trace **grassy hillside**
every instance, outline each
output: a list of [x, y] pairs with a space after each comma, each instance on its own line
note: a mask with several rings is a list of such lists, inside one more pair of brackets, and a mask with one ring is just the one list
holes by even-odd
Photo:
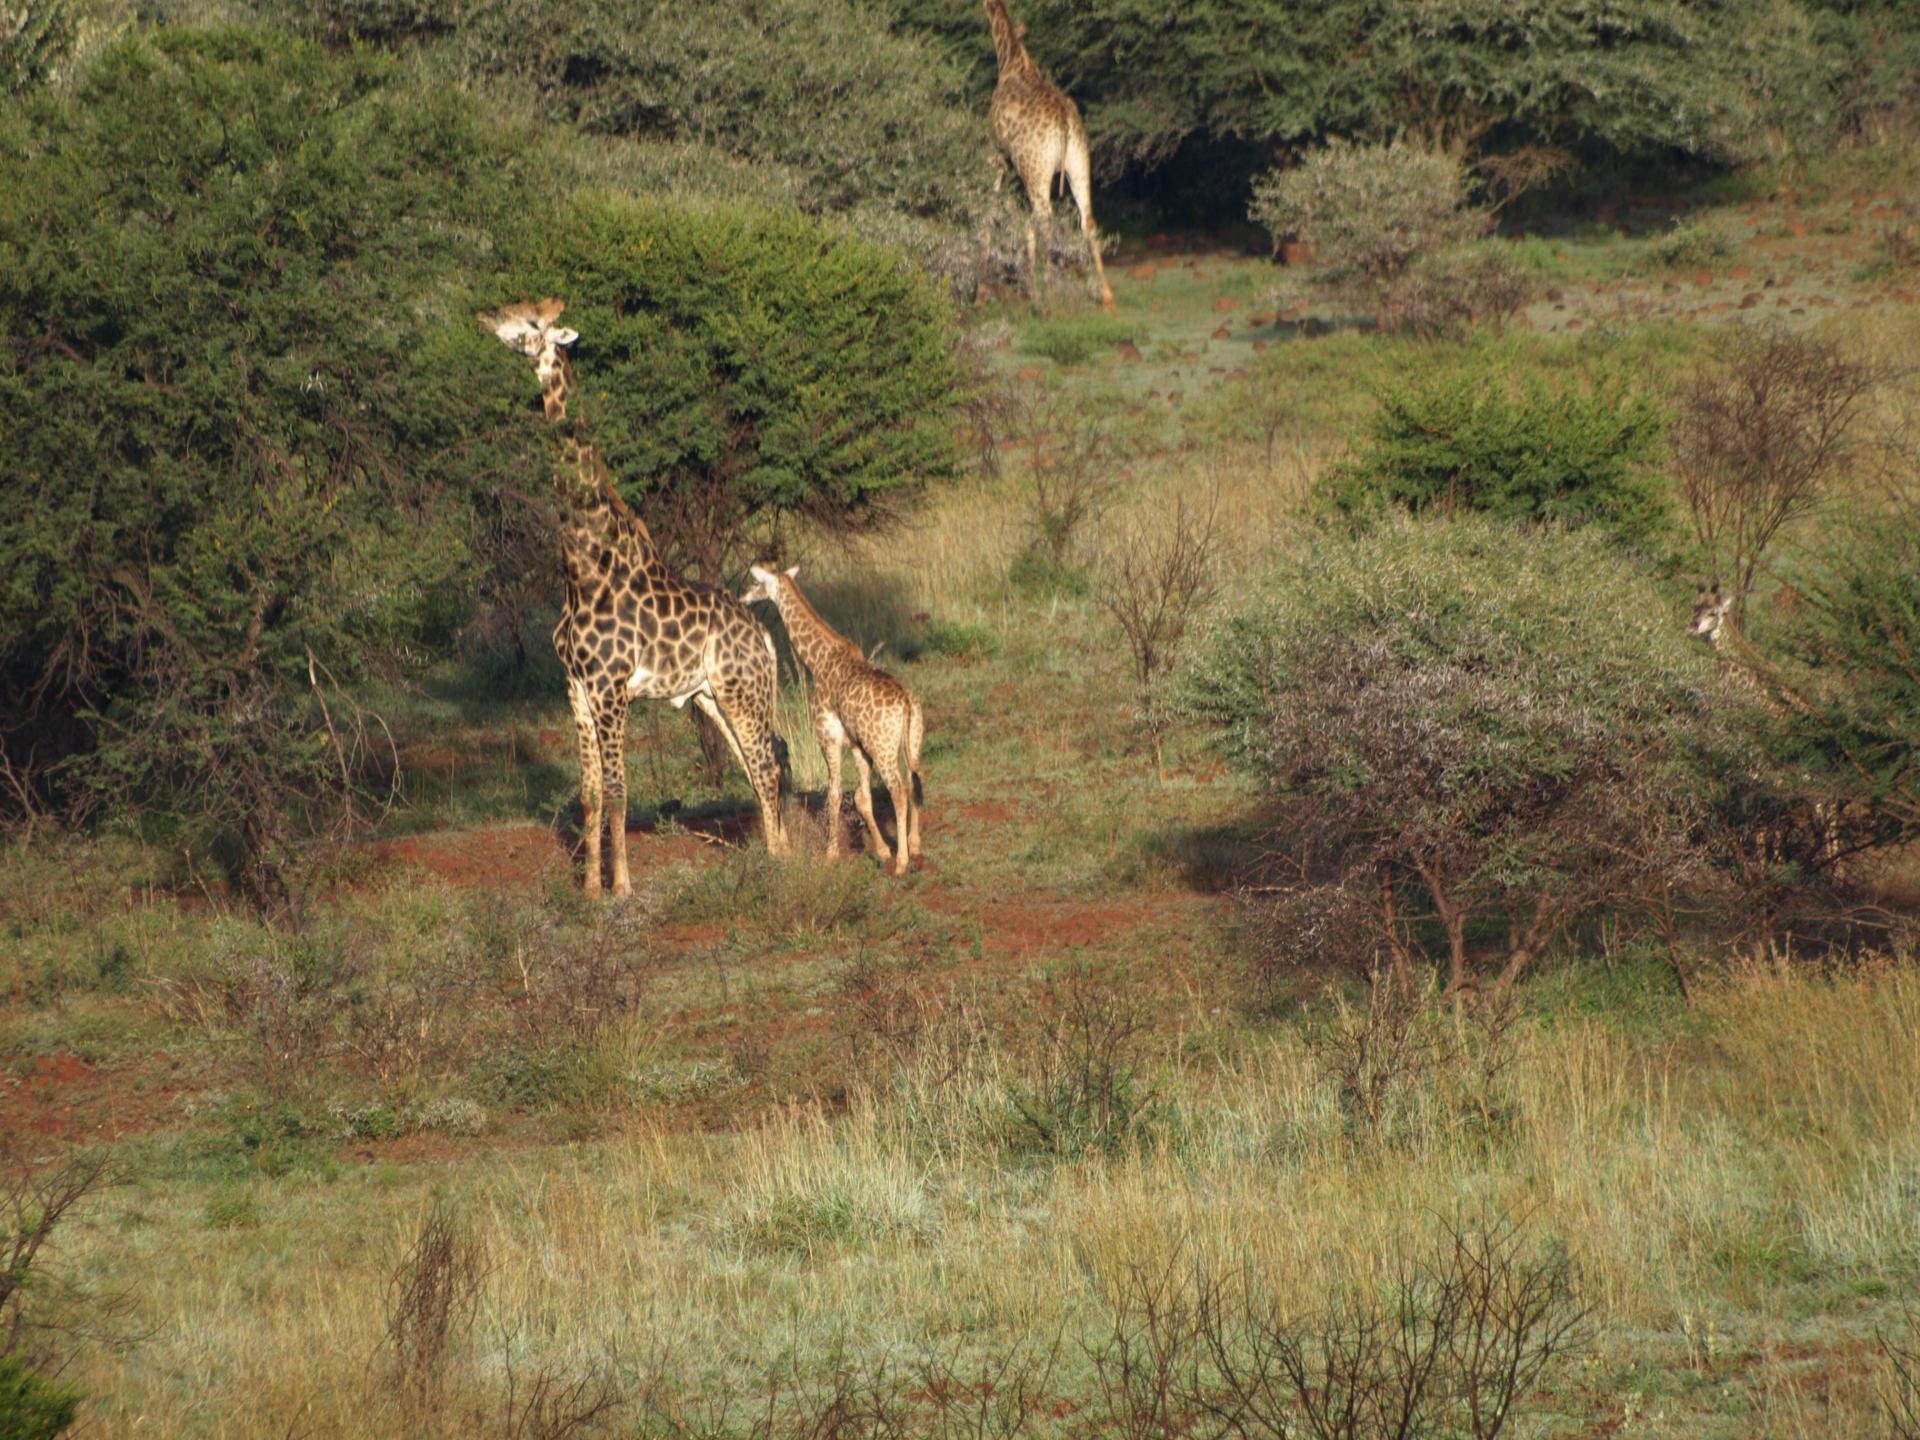
[[[1756, 645], [1805, 609], [1823, 536], [1912, 504], [1919, 296], [1911, 146], [1849, 151], [1792, 179], [1758, 170], [1679, 194], [1601, 196], [1510, 224], [1501, 245], [1536, 287], [1506, 326], [1428, 338], [1381, 334], [1351, 290], [1191, 232], [1129, 234], [1107, 258], [1117, 307], [1103, 314], [1062, 274], [1043, 312], [996, 286], [959, 313], [958, 348], [976, 379], [955, 427], [970, 464], [874, 534], [780, 536], [818, 608], [924, 699], [927, 866], [896, 882], [863, 857], [821, 866], [824, 765], [810, 738], [805, 677], [782, 672], [797, 858], [764, 855], [742, 776], [708, 782], [692, 727], [666, 707], [635, 710], [628, 759], [635, 897], [594, 906], [578, 892], [574, 737], [536, 588], [519, 661], [499, 631], [475, 630], [449, 658], [373, 670], [350, 693], [392, 733], [394, 803], [316, 856], [301, 925], [267, 923], [235, 900], [211, 860], [132, 815], [81, 830], [23, 823], [0, 864], [0, 1117], [12, 1230], [30, 1231], [75, 1152], [109, 1158], [0, 1306], [24, 1356], [81, 1387], [84, 1435], [1100, 1436], [1394, 1434], [1378, 1414], [1398, 1393], [1435, 1435], [1912, 1436], [1920, 1306], [1920, 988], [1908, 939], [1920, 878], [1898, 847], [1849, 862], [1842, 911], [1757, 944], [1738, 902], [1681, 893], [1663, 930], [1640, 910], [1583, 914], [1510, 993], [1484, 973], [1503, 936], [1473, 932], [1478, 988], [1397, 990], [1265, 928], [1282, 830], [1270, 794], [1193, 724], [1163, 721], [1161, 677], [1143, 691], [1112, 601], [1130, 547], [1164, 532], [1182, 502], [1216, 518], [1197, 637], [1262, 592], [1277, 552], [1325, 520], [1329, 475], [1367, 444], [1384, 399], [1456, 373], [1620, 383], [1666, 412], [1740, 320], [1834, 341], [1879, 374], [1830, 500], [1793, 522], [1749, 614]], [[1667, 559], [1643, 573], [1680, 647], [1699, 576]], [[1314, 1428], [1345, 1362], [1354, 1428]], [[632, 182], [633, 153], [581, 149], [611, 190]], [[1512, 1354], [1510, 1394], [1473, 1356]], [[1437, 1359], [1411, 1381], [1393, 1346]], [[1725, 661], [1726, 707], [1747, 690]]]

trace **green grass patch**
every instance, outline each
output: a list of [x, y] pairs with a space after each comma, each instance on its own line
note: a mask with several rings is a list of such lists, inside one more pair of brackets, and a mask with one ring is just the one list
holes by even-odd
[[1024, 353], [1050, 359], [1063, 368], [1083, 364], [1097, 352], [1113, 349], [1125, 341], [1140, 345], [1146, 335], [1140, 320], [1101, 313], [1034, 321], [1023, 329], [1020, 342]]

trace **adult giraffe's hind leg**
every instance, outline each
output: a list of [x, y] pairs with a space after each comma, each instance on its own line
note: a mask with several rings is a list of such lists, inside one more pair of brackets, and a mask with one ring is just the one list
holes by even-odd
[[785, 854], [788, 844], [780, 807], [780, 767], [775, 744], [776, 731], [772, 723], [770, 704], [759, 706], [740, 702], [747, 698], [738, 694], [716, 696], [703, 692], [695, 696], [695, 703], [714, 720], [726, 737], [754, 792], [762, 815], [764, 837], [770, 854]]
[[921, 828], [921, 812], [923, 801], [923, 790], [921, 772], [921, 755], [924, 735], [923, 712], [919, 701], [915, 698], [910, 705], [906, 742], [908, 773], [907, 777], [912, 803], [909, 848], [911, 859], [917, 861], [922, 858]]
[[825, 798], [825, 816], [827, 824], [826, 854], [830, 862], [841, 854], [843, 833], [842, 807], [842, 768], [844, 732], [837, 722], [827, 717], [819, 727], [818, 737], [827, 765], [827, 782]]
[[1114, 305], [1113, 293], [1105, 278], [1098, 231], [1092, 214], [1090, 176], [1090, 158], [1087, 139], [1083, 131], [1069, 138], [1064, 159], [1064, 168], [1068, 184], [1080, 215], [1083, 234], [1089, 245], [1095, 277], [1095, 290], [1104, 308], [1112, 309]]
[[894, 875], [904, 875], [910, 867], [910, 839], [913, 824], [911, 792], [904, 783], [899, 763], [899, 737], [896, 733], [892, 746], [880, 750], [873, 762], [887, 788], [896, 820], [896, 834], [891, 867]]
[[593, 704], [585, 681], [571, 677], [568, 682], [569, 702], [576, 728], [581, 764], [581, 799], [583, 814], [582, 826], [585, 843], [585, 869], [582, 887], [587, 894], [598, 894], [601, 889], [602, 780], [601, 755]]

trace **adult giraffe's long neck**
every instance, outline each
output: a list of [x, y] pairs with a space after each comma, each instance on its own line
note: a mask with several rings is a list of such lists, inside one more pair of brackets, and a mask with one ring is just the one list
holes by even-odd
[[1033, 69], [1034, 65], [1023, 44], [1002, 0], [984, 0], [992, 34], [1000, 75], [1004, 78], [1008, 73]]
[[790, 577], [782, 576], [774, 597], [798, 658], [817, 675], [825, 663], [846, 650], [858, 655], [857, 648], [831, 628], [817, 613]]
[[582, 438], [568, 418], [568, 400], [575, 387], [572, 366], [564, 351], [560, 351], [552, 368], [540, 367], [544, 417], [557, 428], [559, 453], [554, 476], [558, 496], [571, 521], [563, 530], [563, 544], [570, 550], [601, 544], [622, 545], [634, 551], [628, 558], [643, 565], [658, 557], [650, 531], [636, 512], [626, 505], [613, 487], [610, 469], [596, 444]]

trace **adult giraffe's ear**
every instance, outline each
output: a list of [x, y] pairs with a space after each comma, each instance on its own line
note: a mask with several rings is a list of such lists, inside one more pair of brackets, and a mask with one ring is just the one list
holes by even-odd
[[570, 328], [561, 327], [550, 331], [549, 337], [555, 345], [562, 347], [572, 346], [579, 338], [578, 332]]
[[757, 564], [750, 564], [749, 571], [753, 579], [763, 585], [768, 585], [777, 581], [777, 577], [771, 572]]
[[797, 578], [798, 568], [797, 563], [796, 565], [788, 567], [784, 573], [790, 579]]

